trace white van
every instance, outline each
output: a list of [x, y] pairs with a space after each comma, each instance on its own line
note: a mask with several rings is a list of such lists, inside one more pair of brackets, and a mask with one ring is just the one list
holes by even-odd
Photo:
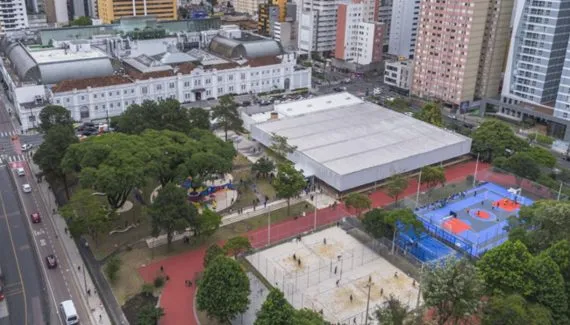
[[79, 320], [74, 304], [72, 300], [67, 300], [60, 303], [59, 308], [62, 316], [64, 320], [64, 324], [69, 325], [79, 324]]
[[24, 168], [17, 168], [16, 171], [18, 176], [25, 176], [25, 172]]

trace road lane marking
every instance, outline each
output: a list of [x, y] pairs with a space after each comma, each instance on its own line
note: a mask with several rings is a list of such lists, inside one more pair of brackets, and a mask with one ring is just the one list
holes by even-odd
[[22, 251], [30, 249], [30, 246], [27, 244], [23, 245], [22, 244], [19, 248], [20, 251]]
[[46, 240], [44, 239], [40, 239], [40, 246], [42, 246], [42, 247], [47, 245]]
[[[24, 297], [23, 302], [24, 300], [24, 316], [25, 324], [28, 324], [27, 302], [25, 290], [25, 285], [23, 281], [22, 273], [17, 253], [12, 234], [10, 223], [8, 218], [4, 218], [8, 231], [8, 235], [13, 252], [16, 263], [16, 266], [20, 280], [22, 284], [22, 292]], [[7, 215], [5, 204], [2, 195], [0, 195], [0, 204], [2, 207], [2, 211], [5, 216]]]
[[4, 300], [0, 302], [0, 319], [4, 318], [9, 316], [9, 312], [7, 306], [7, 302], [8, 301]]

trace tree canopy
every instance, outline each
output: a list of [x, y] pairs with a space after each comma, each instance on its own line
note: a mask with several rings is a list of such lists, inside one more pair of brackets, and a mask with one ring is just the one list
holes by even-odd
[[197, 296], [197, 308], [202, 311], [205, 311], [209, 317], [215, 318], [221, 322], [228, 322], [237, 315], [246, 311], [250, 302], [248, 297], [250, 293], [249, 280], [245, 273], [238, 262], [230, 258], [223, 256], [219, 256], [209, 264], [198, 287]]
[[389, 211], [379, 208], [375, 208], [365, 213], [363, 219], [363, 225], [366, 231], [376, 238], [381, 237], [389, 237], [393, 230], [389, 226], [389, 222], [386, 221], [386, 219]]
[[137, 320], [136, 325], [157, 325], [160, 319], [165, 314], [163, 309], [161, 307], [157, 307], [150, 304], [145, 305], [139, 312], [137, 316]]
[[509, 152], [520, 151], [526, 151], [529, 146], [527, 142], [517, 136], [509, 125], [504, 122], [494, 119], [483, 121], [483, 123], [472, 133], [472, 152], [480, 155], [481, 160], [490, 162], [499, 157], [504, 157], [509, 155]]
[[87, 16], [82, 16], [80, 17], [79, 17], [70, 22], [70, 26], [89, 26], [93, 24], [93, 22], [91, 18]]
[[230, 238], [225, 244], [223, 248], [224, 248], [225, 252], [232, 255], [237, 256], [238, 254], [247, 252], [252, 249], [252, 246], [248, 238], [243, 236], [235, 236], [237, 237]]
[[64, 187], [67, 199], [70, 199], [69, 186], [67, 178], [67, 174], [62, 167], [62, 163], [66, 151], [70, 146], [79, 142], [79, 141], [71, 125], [61, 124], [61, 125], [52, 125], [47, 132], [42, 143], [36, 152], [33, 157], [34, 162], [38, 165], [44, 174], [52, 176], [61, 181]]
[[287, 159], [287, 156], [295, 151], [298, 148], [295, 146], [291, 146], [288, 142], [288, 138], [284, 136], [281, 136], [275, 133], [272, 133], [272, 143], [270, 147], [273, 152], [274, 152], [283, 160]]
[[518, 325], [522, 324], [533, 325], [548, 325], [552, 324], [552, 321], [549, 310], [539, 305], [530, 304], [520, 295], [513, 294], [506, 296], [499, 295], [491, 297], [484, 309], [482, 320], [482, 325]]
[[368, 196], [364, 194], [353, 192], [355, 193], [351, 193], [344, 199], [345, 205], [348, 208], [354, 208], [357, 212], [359, 217], [360, 215], [363, 210], [371, 208], [372, 202]]
[[398, 200], [400, 195], [407, 189], [408, 185], [408, 179], [404, 175], [400, 174], [395, 174], [388, 179], [386, 186], [386, 191], [388, 195], [394, 199], [396, 205], [398, 204]]
[[266, 157], [262, 157], [256, 161], [251, 167], [252, 171], [253, 172], [262, 177], [266, 177], [275, 169], [275, 165], [273, 161], [270, 159]]
[[194, 205], [188, 202], [186, 190], [171, 183], [160, 189], [157, 196], [149, 209], [149, 215], [151, 219], [152, 229], [152, 234], [155, 238], [162, 232], [166, 233], [168, 246], [170, 245], [175, 231], [183, 231], [187, 228], [195, 224], [196, 217], [198, 213]]
[[67, 150], [62, 162], [63, 170], [67, 172], [78, 172], [80, 176], [80, 183], [85, 187], [89, 187], [106, 195], [110, 206], [114, 209], [121, 207], [127, 199], [133, 188], [142, 186], [145, 182], [145, 177], [150, 156], [147, 147], [140, 137], [126, 135], [119, 133], [111, 133], [97, 137], [91, 137], [81, 143], [71, 145]]
[[443, 120], [440, 105], [435, 103], [428, 103], [423, 106], [421, 110], [414, 115], [414, 117], [423, 121], [439, 127], [443, 127]]
[[200, 129], [209, 130], [211, 125], [210, 120], [210, 112], [202, 108], [192, 108], [188, 110], [188, 115], [190, 122], [190, 127]]
[[415, 318], [412, 311], [410, 309], [406, 304], [397, 299], [394, 295], [390, 295], [386, 300], [385, 299], [375, 312], [375, 316], [379, 323], [383, 325], [411, 325], [415, 323]]
[[116, 214], [98, 195], [94, 195], [93, 191], [88, 189], [81, 189], [73, 194], [70, 200], [60, 211], [61, 214], [67, 222], [70, 233], [77, 238], [83, 235], [88, 235], [98, 244], [99, 235], [110, 230], [113, 222], [116, 218]]
[[446, 182], [445, 171], [443, 167], [437, 166], [438, 167], [430, 166], [426, 166], [421, 169], [421, 183], [427, 185], [430, 189]]
[[503, 167], [507, 170], [515, 174], [519, 179], [526, 178], [532, 180], [537, 180], [541, 173], [540, 166], [529, 153], [525, 152], [517, 152], [512, 156], [507, 159]]
[[168, 130], [186, 133], [190, 130], [191, 126], [189, 114], [188, 110], [182, 107], [178, 101], [173, 99], [168, 99], [156, 102], [148, 100], [144, 101], [141, 105], [137, 104], [130, 105], [119, 117], [115, 118], [117, 131], [129, 134], [140, 134], [146, 130], [150, 129], [157, 130]]
[[293, 324], [294, 314], [295, 312], [293, 308], [287, 301], [281, 291], [277, 289], [272, 289], [269, 293], [259, 312], [257, 314], [257, 318], [253, 325], [288, 325]]
[[216, 244], [211, 244], [207, 249], [205, 254], [203, 263], [205, 268], [207, 268], [211, 262], [217, 258], [219, 256], [225, 256], [226, 254], [225, 250], [218, 245]]
[[439, 263], [424, 269], [422, 285], [422, 292], [424, 301], [426, 306], [434, 309], [434, 319], [438, 325], [443, 325], [453, 321], [456, 325], [460, 321], [473, 315], [480, 309], [482, 294], [482, 282], [475, 267], [466, 259], [457, 260], [453, 258], [449, 258], [443, 263]]
[[231, 95], [224, 95], [219, 98], [219, 104], [213, 107], [212, 108], [212, 117], [215, 121], [218, 126], [224, 130], [225, 138], [226, 142], [228, 139], [227, 135], [230, 130], [237, 132], [241, 132], [243, 126], [243, 122], [237, 110], [238, 106]]
[[42, 109], [39, 115], [39, 131], [45, 134], [47, 134], [50, 129], [55, 126], [64, 126], [73, 127], [73, 120], [70, 111], [64, 107], [56, 105], [48, 105]]
[[274, 184], [276, 192], [278, 196], [287, 200], [288, 214], [290, 214], [290, 199], [296, 196], [305, 188], [306, 184], [305, 178], [301, 172], [296, 170], [292, 164], [288, 163], [281, 163], [278, 167], [278, 171], [275, 180]]
[[395, 249], [396, 235], [399, 230], [405, 232], [411, 230], [419, 234], [423, 231], [424, 227], [422, 222], [416, 218], [414, 213], [411, 209], [406, 208], [402, 209], [396, 209], [389, 211], [385, 218], [384, 217], [384, 222], [391, 228], [393, 232], [392, 245], [392, 255]]

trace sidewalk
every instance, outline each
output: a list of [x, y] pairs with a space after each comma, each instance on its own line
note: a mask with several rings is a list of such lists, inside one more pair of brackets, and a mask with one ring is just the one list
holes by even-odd
[[[63, 218], [56, 214], [53, 219], [58, 237], [64, 248], [70, 261], [73, 264], [74, 270], [81, 269], [81, 271], [73, 271], [74, 276], [73, 279], [81, 293], [81, 300], [85, 307], [90, 313], [90, 323], [93, 324], [111, 325], [112, 324], [103, 304], [90, 276], [89, 272], [86, 272], [86, 267], [82, 259], [74, 240], [64, 231], [67, 226]], [[47, 182], [38, 183], [38, 188], [48, 210], [57, 209], [55, 198], [52, 193]], [[34, 174], [39, 173], [39, 168], [30, 160], [29, 165]], [[99, 272], [97, 269], [93, 271]], [[88, 290], [90, 294], [87, 294]]]

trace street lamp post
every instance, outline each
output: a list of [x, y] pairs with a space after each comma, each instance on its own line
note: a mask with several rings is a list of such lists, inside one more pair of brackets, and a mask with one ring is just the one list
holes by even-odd
[[370, 282], [367, 285], [368, 289], [367, 300], [366, 308], [365, 321], [364, 325], [368, 325], [369, 313], [369, 307], [370, 299], [371, 289], [373, 285], [373, 282], [368, 281]]

